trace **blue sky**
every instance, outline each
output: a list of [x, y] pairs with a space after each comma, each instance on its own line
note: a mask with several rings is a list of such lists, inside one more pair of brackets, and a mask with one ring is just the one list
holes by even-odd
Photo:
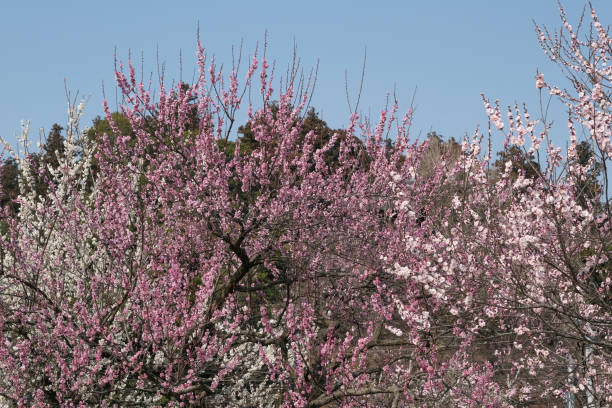
[[[367, 49], [367, 66], [360, 111], [374, 115], [384, 106], [386, 94], [395, 88], [403, 109], [407, 108], [416, 88], [414, 135], [423, 137], [429, 130], [459, 139], [487, 122], [479, 93], [501, 101], [503, 105], [526, 102], [535, 117], [538, 113], [538, 97], [534, 77], [537, 68], [545, 74], [547, 79], [566, 85], [557, 68], [547, 61], [536, 39], [532, 19], [553, 28], [560, 27], [556, 0], [486, 0], [322, 1], [295, 2], [283, 1], [177, 1], [172, 4], [168, 1], [34, 1], [4, 2], [0, 7], [0, 48], [3, 58], [0, 67], [0, 136], [13, 143], [22, 119], [31, 121], [31, 136], [38, 139], [38, 128], [49, 129], [54, 122], [66, 123], [65, 79], [69, 90], [90, 98], [83, 123], [89, 126], [93, 117], [102, 113], [102, 81], [108, 98], [114, 102], [113, 57], [115, 46], [120, 59], [126, 59], [129, 50], [139, 59], [144, 54], [144, 73], [156, 71], [156, 48], [167, 67], [167, 77], [179, 79], [179, 50], [183, 56], [183, 79], [189, 79], [193, 73], [197, 23], [205, 48], [221, 62], [231, 63], [231, 47], [243, 41], [245, 53], [250, 53], [268, 30], [269, 54], [282, 67], [288, 63], [295, 40], [305, 69], [313, 67], [319, 59], [319, 78], [313, 104], [332, 128], [346, 125], [349, 115], [345, 94], [344, 73], [348, 69], [349, 89], [353, 97], [358, 89], [364, 50]], [[553, 105], [552, 117], [558, 124], [552, 129], [561, 144], [566, 138], [565, 116], [560, 106]], [[612, 1], [592, 0], [603, 24], [612, 23]], [[584, 5], [580, 0], [565, 0], [564, 5], [571, 21], [576, 22]]]

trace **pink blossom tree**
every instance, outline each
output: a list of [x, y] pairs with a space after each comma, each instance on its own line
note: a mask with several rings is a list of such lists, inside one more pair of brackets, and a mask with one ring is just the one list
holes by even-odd
[[[484, 358], [493, 366], [492, 381], [500, 388], [498, 404], [509, 406], [548, 404], [562, 405], [564, 399], [589, 407], [609, 406], [612, 401], [611, 351], [612, 323], [610, 244], [612, 240], [608, 170], [611, 157], [610, 64], [612, 41], [591, 8], [591, 28], [584, 41], [567, 21], [561, 7], [562, 31], [551, 35], [545, 28], [537, 27], [539, 38], [548, 56], [560, 65], [570, 78], [574, 90], [562, 90], [547, 83], [539, 73], [535, 84], [541, 93], [559, 97], [568, 108], [569, 145], [564, 159], [561, 148], [554, 146], [549, 137], [550, 126], [543, 119], [541, 132], [526, 109], [509, 108], [505, 122], [499, 106], [483, 98], [493, 128], [505, 135], [505, 144], [524, 148], [525, 157], [535, 157], [534, 177], [527, 177], [527, 171], [514, 172], [512, 159], [507, 161], [503, 170], [493, 177], [490, 171], [491, 152], [486, 153], [484, 160], [478, 160], [479, 147], [478, 138], [458, 163], [469, 188], [456, 193], [446, 213], [436, 217], [430, 244], [420, 239], [412, 246], [414, 254], [410, 263], [399, 267], [396, 272], [409, 278], [428, 282], [431, 291], [442, 292], [450, 299], [450, 313], [465, 324], [455, 328], [457, 334], [472, 342], [473, 361]], [[594, 168], [602, 169], [603, 175], [591, 191], [595, 195], [585, 199], [584, 187]], [[594, 154], [587, 160], [580, 160], [578, 134], [581, 129]]]
[[[108, 108], [104, 108], [113, 132], [95, 141], [78, 132], [79, 109], [74, 108], [57, 168], [37, 169], [25, 153], [18, 156], [22, 186], [33, 184], [37, 174], [46, 174], [50, 186], [42, 193], [31, 187], [17, 198], [21, 210], [0, 240], [2, 260], [1, 293], [0, 392], [6, 403], [18, 406], [160, 405], [255, 406], [401, 405], [481, 398], [448, 393], [456, 384], [444, 385], [444, 364], [462, 365], [466, 354], [448, 334], [447, 321], [434, 328], [428, 316], [444, 306], [421, 290], [419, 284], [393, 272], [394, 264], [406, 262], [405, 239], [426, 233], [416, 211], [426, 211], [450, 180], [440, 174], [427, 181], [416, 174], [425, 145], [408, 141], [409, 115], [398, 121], [396, 105], [383, 111], [375, 127], [353, 115], [349, 128], [321, 144], [319, 134], [300, 134], [310, 85], [295, 89], [297, 70], [290, 71], [276, 103], [272, 103], [273, 77], [265, 58], [253, 57], [240, 86], [238, 65], [226, 76], [212, 63], [206, 66], [204, 50], [198, 47], [200, 77], [196, 83], [167, 89], [163, 82], [156, 98], [136, 80], [133, 66], [117, 68], [116, 79], [125, 101], [120, 113], [129, 121], [130, 132], [122, 132]], [[228, 150], [230, 130], [257, 71], [262, 107], [248, 106], [249, 126], [255, 142], [249, 153], [242, 153], [239, 140]], [[438, 336], [444, 337], [445, 356], [439, 356]], [[471, 383], [456, 377], [465, 393]]]

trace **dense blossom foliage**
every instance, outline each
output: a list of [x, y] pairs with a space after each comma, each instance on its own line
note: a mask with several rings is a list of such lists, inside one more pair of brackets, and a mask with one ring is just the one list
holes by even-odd
[[[19, 169], [19, 192], [12, 206], [4, 206], [0, 239], [0, 397], [8, 406], [66, 406], [397, 407], [405, 406], [514, 407], [545, 403], [560, 406], [569, 398], [589, 408], [612, 405], [612, 235], [606, 167], [612, 157], [610, 95], [612, 41], [592, 12], [593, 30], [587, 42], [580, 40], [561, 12], [566, 38], [537, 29], [548, 56], [573, 73], [575, 93], [549, 85], [540, 74], [535, 81], [540, 92], [558, 96], [568, 106], [570, 142], [566, 159], [549, 140], [547, 123], [541, 132], [526, 110], [509, 109], [505, 123], [498, 105], [483, 98], [493, 127], [505, 134], [506, 145], [530, 158], [520, 167], [510, 158], [494, 172], [491, 152], [482, 152], [482, 135], [444, 147], [438, 138], [420, 142], [409, 139], [411, 112], [399, 118], [397, 104], [384, 109], [375, 124], [353, 113], [348, 128], [331, 134], [307, 110], [311, 85], [290, 68], [275, 96], [273, 72], [265, 58], [252, 57], [241, 83], [239, 63], [226, 76], [198, 45], [199, 80], [169, 88], [162, 82], [155, 98], [147, 85], [138, 82], [132, 63], [117, 68], [116, 79], [124, 101], [119, 114], [105, 108], [108, 129], [101, 134], [78, 131], [81, 106], [71, 106], [66, 138], [50, 161], [35, 161], [26, 151], [13, 155]], [[248, 123], [237, 140], [230, 137], [238, 113], [253, 93], [261, 99], [261, 107], [248, 103]], [[579, 158], [578, 129], [585, 129], [592, 155]], [[601, 183], [593, 182], [593, 168], [604, 171]]]

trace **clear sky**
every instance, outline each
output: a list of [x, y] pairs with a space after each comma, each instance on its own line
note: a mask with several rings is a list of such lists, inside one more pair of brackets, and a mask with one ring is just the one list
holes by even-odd
[[[537, 69], [545, 73], [547, 80], [558, 78], [559, 85], [566, 85], [555, 66], [548, 62], [537, 42], [532, 19], [553, 29], [560, 26], [556, 0], [440, 0], [366, 1], [312, 0], [307, 2], [267, 1], [147, 0], [64, 1], [0, 0], [0, 49], [3, 58], [0, 67], [0, 136], [14, 143], [22, 120], [31, 120], [32, 135], [37, 140], [39, 128], [49, 129], [54, 122], [66, 123], [65, 79], [69, 90], [90, 98], [84, 119], [87, 126], [93, 117], [102, 113], [102, 81], [108, 98], [114, 102], [113, 57], [115, 46], [120, 59], [126, 59], [129, 51], [139, 59], [144, 54], [144, 72], [157, 72], [156, 48], [167, 67], [167, 77], [179, 79], [179, 51], [183, 56], [183, 79], [189, 79], [193, 74], [197, 23], [205, 46], [221, 62], [231, 63], [231, 47], [243, 41], [245, 53], [250, 53], [268, 30], [269, 54], [281, 66], [287, 66], [295, 40], [304, 66], [309, 69], [319, 60], [319, 78], [313, 104], [332, 128], [346, 125], [349, 114], [345, 93], [344, 72], [348, 69], [349, 89], [353, 97], [358, 89], [364, 49], [367, 49], [367, 66], [360, 111], [376, 115], [385, 102], [385, 94], [395, 89], [405, 110], [416, 87], [414, 137], [432, 131], [459, 138], [487, 123], [480, 97], [481, 92], [505, 105], [526, 102], [535, 117], [538, 112], [538, 97], [534, 77]], [[612, 24], [612, 0], [592, 0], [603, 24]], [[570, 21], [576, 22], [584, 5], [582, 0], [564, 0]], [[561, 107], [553, 112], [560, 141], [566, 139], [566, 127]]]

